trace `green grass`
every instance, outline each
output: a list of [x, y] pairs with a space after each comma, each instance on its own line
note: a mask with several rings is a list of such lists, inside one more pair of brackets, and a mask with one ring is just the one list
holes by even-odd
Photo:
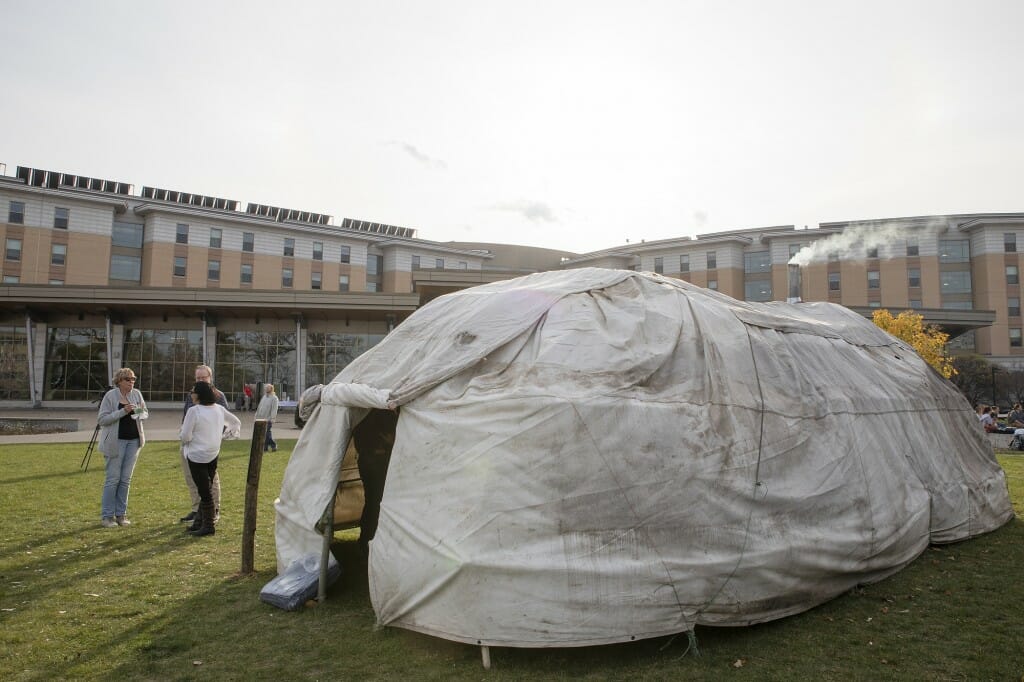
[[397, 629], [376, 629], [367, 591], [365, 569], [351, 533], [337, 535], [334, 550], [346, 570], [324, 604], [291, 614], [259, 603], [258, 590], [275, 575], [272, 505], [292, 443], [282, 443], [282, 452], [266, 455], [259, 504], [255, 577], [239, 578], [241, 523], [248, 443], [228, 443], [222, 456], [223, 518], [214, 537], [197, 539], [186, 536], [177, 520], [188, 508], [175, 442], [147, 444], [136, 470], [129, 509], [134, 526], [120, 529], [100, 529], [98, 509], [102, 479], [102, 456], [97, 453], [87, 474], [78, 470], [85, 445], [3, 445], [0, 454], [0, 680], [100, 679], [201, 680], [297, 679], [521, 679], [870, 680], [1021, 680], [1024, 672], [1024, 521], [1024, 456], [1002, 455], [1018, 518], [996, 532], [968, 542], [931, 548], [901, 573], [880, 583], [858, 589], [803, 614], [752, 628], [697, 628], [700, 656], [687, 655], [687, 636], [581, 649], [492, 649], [493, 670], [481, 669], [479, 649]]

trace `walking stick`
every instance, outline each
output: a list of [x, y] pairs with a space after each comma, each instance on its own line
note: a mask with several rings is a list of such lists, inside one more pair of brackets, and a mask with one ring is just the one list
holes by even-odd
[[95, 428], [80, 466], [85, 472], [87, 472], [91, 457], [96, 445], [99, 433], [101, 428], [98, 423]]

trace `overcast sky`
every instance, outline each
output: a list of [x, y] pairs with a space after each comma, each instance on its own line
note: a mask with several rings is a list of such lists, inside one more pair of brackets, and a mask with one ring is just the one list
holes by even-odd
[[10, 175], [24, 165], [159, 187], [324, 213], [413, 227], [423, 239], [517, 243], [582, 252], [638, 241], [764, 226], [946, 213], [1024, 211], [1024, 1], [1014, 0], [842, 2], [826, 1], [450, 1], [293, 2], [0, 0], [0, 158]]

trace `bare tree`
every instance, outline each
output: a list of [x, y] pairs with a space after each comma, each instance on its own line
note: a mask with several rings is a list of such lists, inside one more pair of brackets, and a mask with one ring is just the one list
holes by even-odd
[[1010, 366], [997, 374], [997, 380], [1000, 394], [1004, 394], [1011, 403], [1024, 403], [1024, 363], [1017, 361]]
[[954, 384], [968, 400], [972, 406], [976, 406], [992, 394], [991, 376], [991, 364], [979, 355], [963, 355], [954, 358], [953, 363], [956, 373], [951, 379]]

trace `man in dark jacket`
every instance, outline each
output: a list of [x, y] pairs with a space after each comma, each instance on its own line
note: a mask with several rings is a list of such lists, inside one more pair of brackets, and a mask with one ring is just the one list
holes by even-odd
[[353, 435], [354, 444], [358, 455], [357, 462], [364, 489], [364, 506], [360, 520], [359, 545], [366, 553], [369, 541], [373, 539], [378, 525], [380, 505], [384, 489], [386, 476], [392, 450], [394, 446], [398, 417], [398, 411], [374, 409], [354, 428]]

